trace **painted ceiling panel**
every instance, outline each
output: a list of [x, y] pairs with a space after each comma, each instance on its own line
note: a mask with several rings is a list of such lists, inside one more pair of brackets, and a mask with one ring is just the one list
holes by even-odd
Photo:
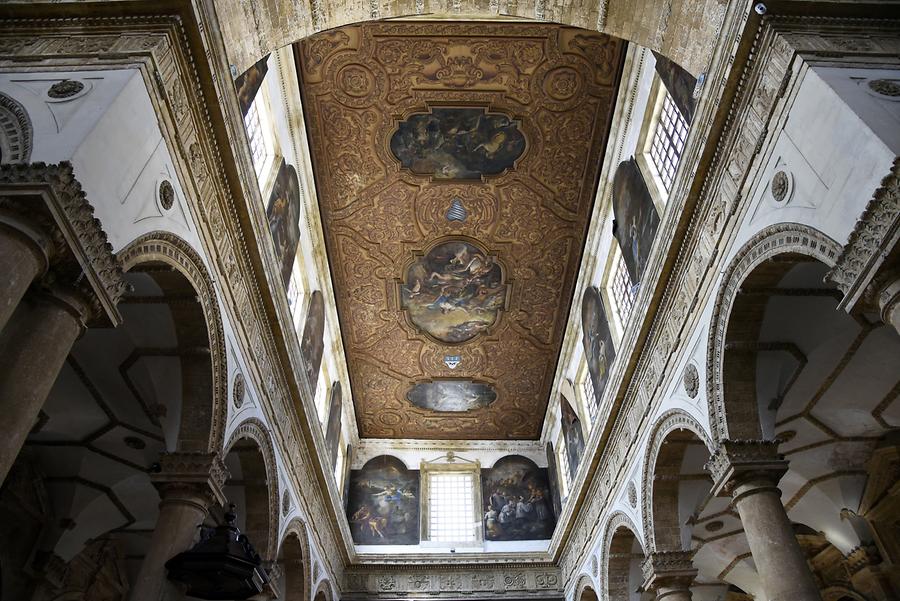
[[624, 55], [624, 42], [607, 36], [550, 24], [414, 22], [369, 23], [321, 33], [295, 45], [322, 219], [360, 432], [362, 437], [448, 439], [536, 439], [540, 435], [582, 253]]

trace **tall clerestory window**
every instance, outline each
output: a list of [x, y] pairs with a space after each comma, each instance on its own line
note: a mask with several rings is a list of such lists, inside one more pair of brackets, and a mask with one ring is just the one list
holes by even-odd
[[428, 537], [429, 541], [455, 543], [476, 542], [476, 522], [474, 498], [475, 494], [475, 478], [473, 471], [438, 471], [429, 473], [428, 480]]
[[612, 280], [610, 288], [612, 293], [614, 307], [622, 332], [624, 332], [633, 308], [635, 297], [637, 292], [636, 287], [631, 284], [630, 277], [623, 257], [621, 252], [616, 252], [617, 256], [613, 267]]
[[677, 168], [683, 152], [688, 130], [688, 125], [676, 106], [670, 94], [666, 91], [655, 128], [649, 152], [654, 166], [666, 191], [670, 192]]
[[255, 100], [251, 105], [247, 113], [244, 118], [245, 126], [251, 151], [251, 155], [257, 176], [260, 177], [267, 162], [267, 149], [258, 108]]

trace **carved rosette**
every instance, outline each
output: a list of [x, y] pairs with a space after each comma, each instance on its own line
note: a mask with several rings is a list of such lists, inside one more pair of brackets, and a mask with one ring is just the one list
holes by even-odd
[[787, 470], [788, 463], [778, 451], [778, 443], [774, 441], [756, 440], [722, 440], [706, 466], [711, 473], [715, 483], [713, 489], [717, 495], [732, 495], [738, 486], [748, 481], [760, 479], [773, 487]]

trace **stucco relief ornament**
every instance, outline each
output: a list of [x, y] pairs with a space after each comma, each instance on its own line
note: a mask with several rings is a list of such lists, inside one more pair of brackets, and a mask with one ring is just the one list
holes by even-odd
[[695, 365], [690, 364], [686, 368], [683, 377], [683, 385], [688, 396], [692, 399], [696, 398], [699, 393], [699, 374]]
[[287, 516], [291, 509], [291, 499], [289, 491], [285, 489], [283, 494], [282, 501], [282, 512], [283, 516]]
[[868, 88], [878, 95], [894, 100], [900, 100], [900, 80], [886, 79], [877, 79], [868, 81]]
[[158, 193], [159, 203], [162, 209], [166, 211], [171, 210], [174, 205], [175, 195], [174, 188], [169, 180], [164, 180], [160, 183]]
[[770, 190], [773, 197], [776, 202], [782, 202], [787, 199], [790, 191], [790, 180], [788, 174], [784, 171], [778, 171], [772, 178], [770, 186]]
[[232, 401], [236, 409], [240, 409], [244, 403], [246, 391], [244, 378], [242, 374], [238, 373], [235, 377], [233, 385], [232, 396]]
[[629, 482], [628, 487], [627, 496], [628, 494], [628, 503], [633, 509], [637, 507], [637, 494], [636, 487], [634, 482]]
[[64, 99], [73, 97], [82, 91], [86, 85], [80, 81], [67, 79], [55, 83], [48, 89], [47, 96], [54, 99]]

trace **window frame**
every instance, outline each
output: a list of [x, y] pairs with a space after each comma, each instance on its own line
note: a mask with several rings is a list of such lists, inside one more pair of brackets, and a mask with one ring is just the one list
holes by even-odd
[[[661, 79], [656, 75], [653, 80], [647, 106], [641, 128], [635, 156], [638, 165], [645, 177], [651, 197], [660, 216], [664, 215], [665, 206], [670, 195], [668, 190], [651, 154], [652, 146], [667, 97], [672, 102], [675, 110], [685, 123], [686, 130], [685, 139], [685, 147], [690, 131], [690, 125], [678, 109]], [[675, 178], [683, 155], [680, 155], [678, 163], [675, 167]]]
[[[483, 532], [481, 478], [481, 467], [479, 461], [471, 461], [455, 456], [445, 458], [446, 463], [424, 461], [420, 462], [420, 545], [427, 547], [454, 547], [470, 548], [483, 546], [484, 539]], [[430, 534], [431, 518], [430, 495], [432, 474], [455, 473], [471, 473], [472, 481], [472, 493], [471, 502], [473, 539], [457, 541], [433, 541]]]
[[570, 473], [568, 458], [568, 451], [563, 431], [560, 415], [559, 431], [556, 440], [555, 448], [558, 480], [560, 480], [559, 485], [560, 498], [563, 505], [566, 502], [571, 492], [570, 488], [572, 483]]

